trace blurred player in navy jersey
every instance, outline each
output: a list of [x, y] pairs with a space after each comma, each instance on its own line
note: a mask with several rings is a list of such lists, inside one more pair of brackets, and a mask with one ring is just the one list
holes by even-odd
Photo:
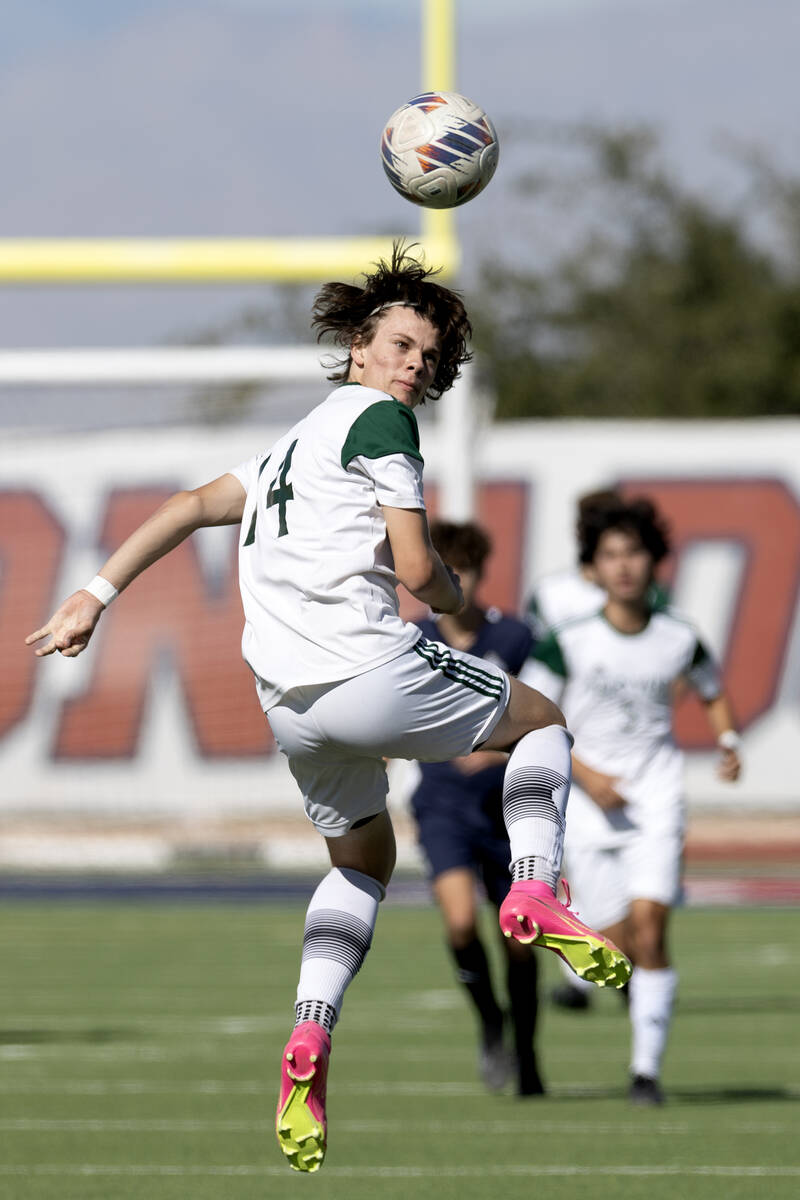
[[[537, 1067], [534, 1040], [537, 1012], [537, 963], [528, 946], [502, 938], [506, 956], [507, 984], [514, 1053], [510, 1053], [504, 1041], [505, 1015], [494, 990], [488, 959], [478, 931], [478, 879], [497, 910], [510, 890], [509, 841], [503, 819], [503, 779], [508, 755], [497, 751], [477, 751], [445, 763], [420, 763], [421, 781], [411, 800], [436, 899], [445, 923], [447, 944], [455, 964], [457, 977], [468, 993], [480, 1026], [479, 1069], [485, 1085], [492, 1091], [503, 1087], [515, 1071], [519, 1095], [536, 1095], [544, 1091]], [[465, 604], [462, 611], [419, 622], [423, 635], [493, 662], [515, 676], [527, 659], [533, 640], [528, 624], [495, 608], [480, 608], [475, 598], [491, 548], [490, 539], [478, 525], [436, 521], [431, 526], [432, 541], [443, 561], [459, 575]]]

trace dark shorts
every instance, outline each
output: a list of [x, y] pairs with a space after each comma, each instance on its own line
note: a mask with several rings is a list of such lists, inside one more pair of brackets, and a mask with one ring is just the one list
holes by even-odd
[[443, 788], [429, 788], [423, 785], [412, 795], [411, 804], [418, 828], [418, 840], [426, 861], [429, 878], [433, 879], [451, 869], [470, 869], [481, 881], [491, 902], [498, 908], [510, 889], [510, 850], [508, 838], [502, 820], [501, 796], [493, 793], [478, 799], [459, 790]]

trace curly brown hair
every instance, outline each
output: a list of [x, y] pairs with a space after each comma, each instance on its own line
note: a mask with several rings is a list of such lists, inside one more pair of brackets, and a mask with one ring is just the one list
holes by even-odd
[[457, 523], [443, 520], [433, 520], [430, 526], [430, 533], [432, 544], [444, 562], [455, 570], [474, 570], [480, 573], [493, 548], [488, 534], [474, 522]]
[[459, 367], [473, 358], [467, 345], [473, 331], [462, 300], [457, 293], [430, 281], [437, 271], [423, 267], [402, 240], [393, 243], [391, 261], [378, 261], [373, 272], [364, 274], [364, 287], [337, 282], [325, 283], [315, 298], [312, 310], [312, 325], [317, 331], [318, 342], [327, 334], [332, 335], [335, 345], [347, 351], [346, 359], [336, 359], [336, 369], [327, 376], [332, 383], [343, 383], [348, 379], [351, 365], [350, 349], [354, 339], [368, 345], [374, 336], [385, 307], [399, 302], [406, 304], [427, 320], [438, 330], [441, 341], [441, 354], [435, 378], [426, 395], [435, 401], [451, 387], [459, 375]]
[[670, 550], [668, 526], [652, 502], [647, 497], [639, 497], [629, 500], [619, 497], [616, 502], [587, 508], [581, 513], [578, 523], [578, 534], [581, 562], [588, 563], [593, 561], [602, 534], [610, 530], [621, 531], [637, 537], [656, 565], [666, 557]]

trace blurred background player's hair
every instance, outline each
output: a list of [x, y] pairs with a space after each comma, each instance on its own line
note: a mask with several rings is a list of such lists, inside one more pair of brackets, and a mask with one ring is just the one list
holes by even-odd
[[378, 261], [373, 272], [365, 274], [363, 287], [337, 282], [328, 282], [322, 286], [313, 303], [312, 325], [317, 331], [318, 341], [326, 334], [332, 334], [335, 345], [347, 351], [347, 358], [338, 360], [336, 367], [327, 377], [333, 383], [343, 383], [348, 377], [350, 366], [350, 347], [355, 338], [367, 345], [372, 340], [379, 320], [387, 306], [407, 304], [437, 328], [441, 338], [441, 354], [436, 376], [426, 395], [435, 400], [451, 387], [458, 376], [460, 366], [473, 358], [467, 347], [472, 330], [461, 296], [430, 280], [437, 271], [423, 267], [401, 239], [393, 244], [391, 261]]
[[581, 534], [582, 524], [586, 519], [591, 519], [590, 514], [616, 508], [624, 503], [623, 498], [618, 491], [611, 489], [602, 489], [586, 493], [579, 497], [577, 503], [576, 532], [579, 554], [579, 565], [588, 566], [591, 562], [593, 556], [585, 557], [583, 549]]
[[480, 573], [491, 552], [492, 546], [490, 538], [480, 526], [472, 522], [458, 523], [441, 520], [436, 520], [431, 523], [430, 529], [432, 543], [444, 562], [456, 570], [475, 570]]
[[654, 564], [658, 564], [669, 553], [670, 547], [667, 525], [652, 502], [644, 496], [628, 501], [617, 495], [615, 502], [608, 501], [588, 506], [580, 510], [577, 528], [580, 562], [587, 564], [593, 561], [601, 535], [610, 530], [618, 530], [635, 535], [652, 557]]

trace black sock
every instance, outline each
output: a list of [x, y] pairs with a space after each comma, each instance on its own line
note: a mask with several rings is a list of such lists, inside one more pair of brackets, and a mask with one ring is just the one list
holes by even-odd
[[519, 1066], [519, 1090], [521, 1094], [537, 1094], [543, 1090], [538, 1070], [534, 1043], [538, 1008], [538, 996], [537, 989], [538, 971], [536, 956], [532, 954], [524, 961], [508, 959], [507, 980], [513, 1026], [515, 1050]]
[[492, 986], [488, 961], [481, 941], [476, 937], [469, 944], [462, 948], [449, 946], [457, 967], [457, 977], [464, 985], [469, 993], [482, 1025], [484, 1038], [495, 1040], [502, 1035], [503, 1014], [496, 1001]]

